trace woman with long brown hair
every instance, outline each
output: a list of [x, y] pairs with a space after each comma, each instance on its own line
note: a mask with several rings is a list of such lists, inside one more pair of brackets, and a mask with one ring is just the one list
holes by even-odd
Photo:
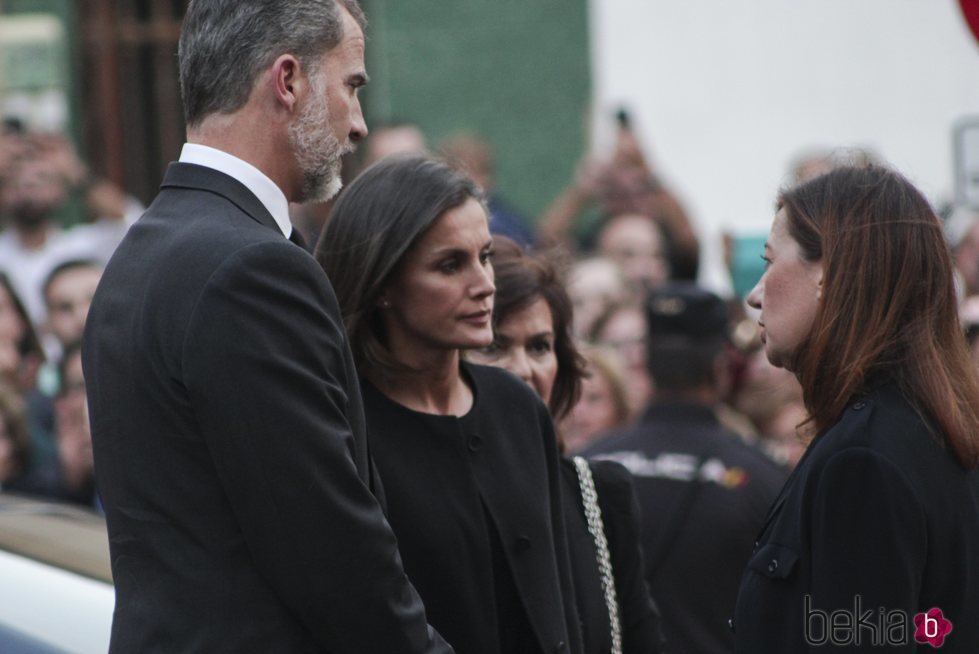
[[765, 252], [766, 272], [747, 300], [760, 312], [763, 344], [770, 362], [793, 371], [801, 383], [814, 439], [771, 510], [742, 581], [734, 623], [739, 654], [790, 654], [826, 644], [912, 652], [923, 642], [951, 653], [979, 651], [979, 492], [979, 381], [971, 368], [958, 318], [951, 262], [939, 221], [920, 192], [897, 173], [881, 167], [842, 167], [782, 193]]

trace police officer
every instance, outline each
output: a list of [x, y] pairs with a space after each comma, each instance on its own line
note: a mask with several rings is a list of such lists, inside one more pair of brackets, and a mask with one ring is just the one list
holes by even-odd
[[727, 383], [726, 349], [728, 326], [727, 306], [718, 296], [690, 284], [669, 284], [650, 291], [645, 306], [648, 329], [648, 367], [655, 384], [655, 396], [637, 425], [613, 434], [590, 449], [586, 455], [619, 461], [633, 474], [642, 514], [642, 536], [648, 584], [662, 611], [663, 628], [671, 649], [692, 654], [732, 653], [735, 640], [727, 621], [733, 614], [740, 579], [767, 510], [787, 477], [787, 471], [722, 426], [715, 412]]

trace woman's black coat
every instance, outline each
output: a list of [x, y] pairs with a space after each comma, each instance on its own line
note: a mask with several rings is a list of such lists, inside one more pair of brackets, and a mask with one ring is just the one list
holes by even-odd
[[[422, 414], [395, 403], [366, 381], [362, 383], [370, 449], [380, 475], [387, 506], [386, 513], [397, 538], [406, 573], [423, 600], [429, 622], [460, 654], [509, 654], [519, 652], [581, 652], [580, 628], [575, 604], [560, 496], [557, 447], [548, 410], [528, 385], [502, 369], [462, 363], [462, 373], [474, 390], [474, 405], [464, 417]], [[528, 634], [499, 633], [497, 615], [513, 617], [524, 614]]]
[[[791, 654], [814, 651], [933, 652], [932, 645], [916, 643], [914, 616], [936, 607], [952, 625], [941, 650], [944, 654], [979, 653], [979, 477], [961, 468], [922, 418], [893, 385], [884, 385], [852, 403], [836, 424], [816, 437], [773, 506], [742, 580], [734, 622], [737, 654]], [[924, 626], [935, 634], [937, 618]]]
[[[646, 581], [640, 537], [640, 510], [629, 470], [614, 461], [593, 460], [589, 462], [607, 539], [618, 602], [622, 639], [622, 654], [659, 654], [665, 651], [658, 609], [650, 595]], [[582, 625], [584, 654], [606, 654], [611, 651], [612, 638], [607, 606], [598, 565], [594, 538], [588, 528], [578, 474], [572, 460], [564, 458], [561, 462], [564, 507], [578, 611]]]

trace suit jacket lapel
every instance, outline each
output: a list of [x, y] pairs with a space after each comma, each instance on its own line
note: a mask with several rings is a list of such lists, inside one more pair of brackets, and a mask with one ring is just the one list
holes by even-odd
[[213, 169], [195, 164], [172, 162], [168, 168], [160, 189], [171, 188], [185, 188], [211, 192], [226, 198], [252, 219], [281, 233], [277, 223], [264, 205], [246, 186], [231, 176]]

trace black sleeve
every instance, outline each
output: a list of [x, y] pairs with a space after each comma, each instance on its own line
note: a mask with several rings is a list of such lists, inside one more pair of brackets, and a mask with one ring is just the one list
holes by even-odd
[[576, 654], [584, 651], [581, 629], [581, 620], [579, 616], [572, 570], [571, 555], [564, 515], [563, 503], [573, 500], [562, 496], [562, 488], [557, 438], [550, 412], [542, 402], [538, 402], [538, 414], [544, 440], [544, 448], [547, 458], [547, 467], [551, 504], [551, 526], [555, 547], [555, 554], [559, 577], [568, 639], [568, 652]]
[[661, 617], [647, 585], [640, 539], [640, 511], [631, 476], [626, 468], [612, 461], [596, 460], [590, 462], [608, 543], [619, 604], [623, 641], [623, 653], [628, 654], [659, 654], [666, 651], [661, 628]]
[[324, 649], [364, 652], [448, 652], [452, 651], [427, 624], [422, 602], [404, 574], [396, 540], [374, 496], [358, 473], [353, 456], [357, 444], [348, 419], [348, 389], [357, 384], [345, 364], [347, 346], [334, 294], [315, 261], [284, 240], [253, 245], [235, 253], [213, 274], [195, 308], [184, 345], [182, 364], [188, 391], [215, 468], [259, 571]]

